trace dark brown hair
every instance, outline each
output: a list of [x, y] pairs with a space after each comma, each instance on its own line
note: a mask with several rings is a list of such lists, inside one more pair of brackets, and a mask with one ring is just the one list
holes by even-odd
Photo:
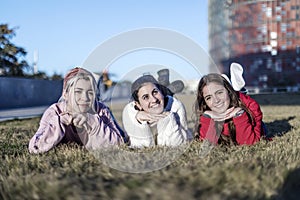
[[[228, 93], [230, 99], [230, 103], [229, 107], [240, 107], [246, 111], [251, 121], [253, 121], [252, 115], [248, 109], [245, 105], [240, 99], [237, 92], [235, 91], [231, 85], [222, 75], [216, 73], [212, 73], [207, 75], [203, 76], [199, 82], [197, 89], [197, 94], [196, 101], [194, 107], [196, 116], [195, 131], [198, 135], [200, 130], [201, 125], [199, 119], [199, 118], [205, 111], [210, 110], [205, 101], [203, 94], [203, 88], [210, 83], [213, 82], [224, 86]], [[216, 123], [216, 129], [220, 136], [218, 143], [225, 144], [227, 145], [233, 143], [233, 144], [237, 144], [236, 139], [236, 134], [235, 127], [233, 123], [232, 119], [229, 119], [229, 126], [230, 136], [229, 138], [221, 134], [223, 127], [223, 123]]]

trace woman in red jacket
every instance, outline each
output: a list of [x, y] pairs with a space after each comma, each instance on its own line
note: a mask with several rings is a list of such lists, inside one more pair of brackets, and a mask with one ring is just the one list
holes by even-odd
[[196, 112], [199, 117], [200, 115], [199, 124], [197, 124], [200, 139], [202, 140], [206, 139], [215, 144], [223, 144], [228, 145], [232, 144], [237, 145], [251, 145], [257, 142], [264, 134], [262, 122], [263, 115], [259, 105], [256, 101], [249, 96], [234, 90], [231, 84], [222, 75], [213, 73], [203, 76], [199, 83], [197, 91], [198, 91], [196, 103]]

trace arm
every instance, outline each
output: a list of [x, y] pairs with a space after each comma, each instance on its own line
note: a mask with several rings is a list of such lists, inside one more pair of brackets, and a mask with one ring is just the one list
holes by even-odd
[[66, 115], [59, 116], [56, 106], [52, 105], [54, 106], [49, 107], [44, 113], [41, 119], [39, 128], [35, 134], [31, 139], [29, 143], [29, 152], [32, 153], [41, 153], [49, 151], [49, 150], [55, 146], [61, 141], [65, 134], [64, 132], [65, 130], [65, 126], [62, 122], [68, 123], [66, 122], [70, 121], [70, 116]]
[[178, 115], [180, 123], [180, 127], [181, 131], [182, 134], [185, 142], [188, 141], [189, 141], [193, 140], [194, 136], [193, 138], [193, 133], [188, 129], [187, 118], [186, 110], [184, 106], [181, 102], [177, 100], [178, 106], [178, 108], [176, 112]]
[[170, 114], [166, 117], [158, 121], [157, 126], [158, 133], [157, 140], [158, 145], [175, 146], [177, 146], [183, 143], [184, 141], [183, 135], [181, 131], [182, 131], [178, 122], [176, 115], [176, 113], [170, 112]]
[[150, 126], [145, 122], [138, 122], [136, 118], [136, 116], [138, 112], [139, 111], [134, 108], [134, 104], [135, 103], [131, 102], [127, 104], [123, 110], [122, 117], [123, 124], [124, 128], [128, 135], [130, 139], [131, 146], [140, 147], [146, 146], [146, 147], [155, 145], [155, 144], [152, 132]]
[[119, 128], [110, 111], [107, 107], [102, 104], [99, 103], [99, 107], [100, 107], [97, 113], [93, 114], [87, 113], [87, 125], [82, 130], [81, 134], [87, 134], [88, 138], [86, 143], [85, 146], [87, 149], [95, 149], [103, 147], [103, 146], [116, 145], [124, 143], [124, 141], [122, 135], [122, 130]]
[[253, 119], [253, 123], [250, 122], [250, 120], [245, 111], [241, 116], [237, 117], [234, 117], [233, 120], [234, 123], [236, 128], [236, 138], [238, 143], [241, 144], [246, 144], [250, 145], [255, 143], [260, 140], [260, 139], [262, 132], [262, 119], [263, 115], [259, 105], [257, 102], [248, 96], [241, 94], [241, 99], [251, 112]]
[[169, 106], [170, 113], [168, 116], [158, 121], [157, 127], [158, 131], [158, 144], [163, 145], [175, 146], [184, 143], [193, 139], [192, 133], [189, 130], [187, 125], [187, 121], [185, 108], [183, 104], [175, 98], [169, 97], [169, 101], [168, 104], [172, 102], [172, 105], [167, 105], [167, 109]]
[[201, 140], [205, 140], [205, 139], [209, 141], [214, 144], [217, 144], [218, 142], [219, 136], [217, 134], [215, 126], [215, 121], [211, 118], [207, 116], [203, 115], [201, 115], [200, 118], [200, 138]]

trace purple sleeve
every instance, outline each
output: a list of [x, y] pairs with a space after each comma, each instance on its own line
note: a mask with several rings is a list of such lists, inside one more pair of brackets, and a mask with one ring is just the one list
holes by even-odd
[[88, 140], [86, 146], [87, 149], [96, 149], [105, 146], [112, 145], [116, 145], [124, 143], [124, 142], [123, 138], [121, 134], [121, 130], [118, 128], [116, 123], [110, 112], [110, 110], [105, 106], [100, 104], [100, 106], [97, 114], [88, 114], [88, 127], [89, 125], [90, 129], [88, 132]]
[[[49, 150], [55, 146], [61, 141], [64, 136], [64, 127], [62, 123], [62, 119], [55, 108], [55, 106], [50, 106], [44, 113], [41, 119], [39, 127], [37, 131], [33, 137], [31, 139], [29, 143], [29, 152], [32, 153], [41, 153], [49, 151]], [[62, 117], [66, 118], [67, 116]]]

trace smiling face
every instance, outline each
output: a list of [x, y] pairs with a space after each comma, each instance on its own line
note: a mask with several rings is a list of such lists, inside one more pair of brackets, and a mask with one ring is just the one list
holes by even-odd
[[138, 91], [137, 96], [138, 94], [138, 102], [136, 102], [136, 104], [139, 108], [139, 109], [149, 113], [155, 114], [159, 114], [163, 112], [164, 108], [164, 97], [163, 95], [156, 85], [152, 83], [145, 83]]
[[203, 96], [206, 104], [212, 111], [222, 114], [220, 113], [224, 113], [229, 107], [230, 103], [230, 98], [228, 92], [224, 86], [224, 85], [216, 83], [217, 82], [211, 82], [204, 86], [203, 89]]
[[94, 91], [93, 91], [91, 83], [89, 79], [85, 79], [81, 78], [74, 83], [74, 88], [68, 90], [66, 94], [66, 99], [68, 103], [67, 107], [68, 111], [80, 113], [84, 113], [89, 111], [91, 110], [94, 97]]

